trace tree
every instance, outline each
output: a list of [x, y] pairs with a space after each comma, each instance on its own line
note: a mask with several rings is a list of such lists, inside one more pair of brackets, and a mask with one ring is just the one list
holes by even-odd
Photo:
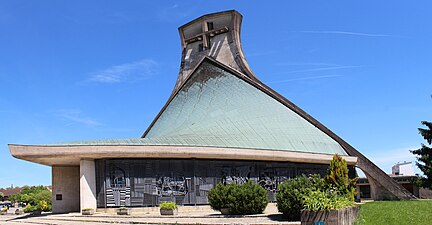
[[4, 196], [3, 192], [0, 192], [0, 198], [2, 201]]
[[347, 196], [350, 200], [354, 201], [355, 191], [355, 184], [358, 178], [350, 179], [348, 175], [348, 169], [347, 165], [346, 160], [336, 154], [333, 157], [333, 158], [327, 171], [327, 175], [324, 178], [327, 184], [328, 184], [337, 190], [339, 194]]
[[28, 186], [24, 186], [22, 190], [18, 193], [11, 195], [9, 199], [13, 202], [20, 202], [28, 204], [36, 208], [33, 209], [39, 209], [45, 211], [49, 211], [51, 210], [52, 200], [52, 193], [46, 187], [42, 186], [34, 186], [30, 187]]
[[[428, 188], [432, 188], [432, 148], [422, 143], [420, 148], [416, 150], [411, 150], [411, 154], [412, 153], [417, 156], [417, 160], [416, 164], [419, 168], [424, 174], [424, 176], [420, 178], [419, 182], [420, 186]], [[432, 122], [424, 121], [420, 122], [428, 128], [426, 129], [422, 128], [418, 128], [419, 132], [427, 142], [430, 146], [432, 143]]]

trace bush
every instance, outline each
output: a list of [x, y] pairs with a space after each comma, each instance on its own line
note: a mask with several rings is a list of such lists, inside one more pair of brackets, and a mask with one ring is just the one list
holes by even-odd
[[37, 210], [44, 211], [50, 211], [51, 209], [47, 202], [45, 200], [41, 200], [36, 206]]
[[225, 185], [222, 183], [218, 183], [215, 188], [211, 188], [208, 194], [208, 200], [211, 207], [214, 210], [220, 211], [220, 209], [224, 208], [228, 208], [229, 202], [228, 198], [230, 190], [231, 191], [232, 190], [231, 185], [234, 185], [232, 184]]
[[355, 188], [355, 184], [358, 178], [349, 179], [348, 172], [348, 168], [345, 159], [338, 155], [336, 153], [333, 158], [327, 171], [327, 175], [325, 176], [325, 180], [328, 185], [332, 188], [336, 189], [339, 194], [346, 196], [349, 200], [354, 201], [354, 197], [356, 193]]
[[162, 202], [160, 205], [160, 209], [165, 209], [163, 210], [168, 209], [177, 209], [177, 205], [173, 202]]
[[352, 201], [349, 200], [346, 196], [342, 196], [340, 195], [336, 192], [327, 190], [325, 191], [320, 190], [317, 190], [313, 191], [309, 191], [309, 193], [308, 194], [304, 196], [303, 203], [303, 208], [308, 210], [315, 211], [325, 211], [341, 209], [350, 206], [354, 205]]
[[230, 214], [238, 214], [242, 215], [249, 214], [257, 214], [262, 213], [265, 209], [268, 203], [268, 194], [266, 190], [259, 185], [252, 182], [253, 181], [249, 181], [243, 184], [232, 184], [224, 185], [220, 183], [214, 188], [210, 189], [208, 196], [209, 203], [213, 210], [220, 210], [224, 208], [228, 208]]
[[40, 211], [50, 211], [52, 210], [52, 206], [47, 203], [46, 201], [42, 200], [35, 205], [33, 207], [31, 204], [27, 204], [23, 211], [26, 213], [27, 213], [39, 210]]
[[52, 193], [46, 187], [42, 186], [34, 186], [30, 187], [28, 186], [24, 186], [20, 193], [15, 194], [10, 196], [10, 200], [14, 202], [18, 202], [27, 203], [27, 205], [31, 205], [36, 207], [40, 207], [36, 210], [47, 211], [51, 211], [52, 207]]
[[37, 210], [36, 207], [32, 206], [31, 204], [27, 204], [23, 211], [26, 213], [29, 213], [34, 211]]
[[339, 209], [353, 205], [355, 190], [354, 186], [357, 179], [349, 179], [348, 174], [348, 168], [345, 160], [336, 154], [333, 158], [327, 171], [327, 176], [323, 179], [318, 175], [314, 175], [310, 177], [303, 175], [285, 182], [279, 185], [279, 191], [276, 196], [277, 200], [277, 206], [279, 211], [287, 215], [291, 219], [300, 219], [300, 211], [303, 209], [308, 209], [313, 211], [324, 210]]
[[287, 216], [291, 219], [300, 219], [300, 213], [301, 209], [304, 209], [304, 197], [308, 195], [311, 191], [326, 190], [326, 184], [322, 178], [318, 175], [314, 175], [310, 177], [307, 177], [304, 175], [284, 182], [279, 185], [278, 192], [276, 195], [277, 202], [277, 206], [278, 210]]

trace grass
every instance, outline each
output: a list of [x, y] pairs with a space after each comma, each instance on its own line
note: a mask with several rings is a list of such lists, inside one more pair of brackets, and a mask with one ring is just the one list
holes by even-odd
[[358, 219], [355, 224], [358, 225], [428, 225], [432, 224], [432, 200], [413, 200], [411, 201], [382, 201], [370, 202], [360, 206], [360, 214]]

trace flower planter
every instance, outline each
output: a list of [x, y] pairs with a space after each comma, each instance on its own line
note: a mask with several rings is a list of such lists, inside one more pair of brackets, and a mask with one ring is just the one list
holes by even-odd
[[16, 209], [14, 213], [16, 214], [14, 215], [19, 215], [23, 214], [23, 211], [19, 209]]
[[302, 210], [301, 213], [301, 225], [314, 225], [318, 224], [327, 225], [352, 225], [356, 219], [358, 215], [359, 210], [357, 206], [349, 207], [337, 210], [322, 211], [318, 211]]
[[176, 215], [178, 214], [178, 210], [177, 208], [175, 209], [160, 209], [160, 214], [163, 215]]
[[130, 215], [130, 209], [128, 208], [120, 208], [116, 210], [117, 215]]
[[81, 211], [82, 215], [93, 215], [94, 213], [94, 209], [84, 209]]

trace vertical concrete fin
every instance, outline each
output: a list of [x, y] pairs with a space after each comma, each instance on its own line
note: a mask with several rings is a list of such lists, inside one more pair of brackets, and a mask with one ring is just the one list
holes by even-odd
[[93, 160], [88, 160], [82, 159], [80, 162], [80, 209], [90, 208], [95, 209], [97, 208], [96, 191], [96, 182], [95, 161]]

